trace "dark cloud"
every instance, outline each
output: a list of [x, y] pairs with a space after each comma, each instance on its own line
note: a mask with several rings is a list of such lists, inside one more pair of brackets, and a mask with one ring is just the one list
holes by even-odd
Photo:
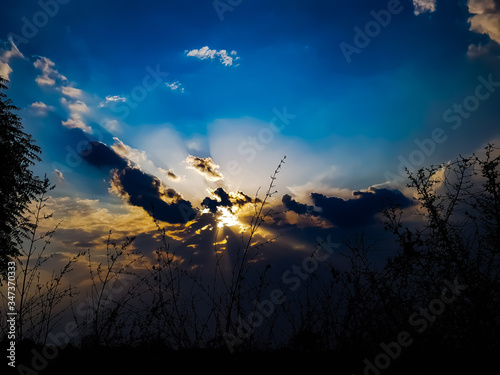
[[[62, 242], [66, 245], [71, 247], [86, 248], [90, 248], [94, 247], [99, 244], [99, 238], [97, 237], [95, 232], [89, 232], [82, 229], [71, 229], [59, 228], [54, 235], [55, 239], [56, 239]], [[100, 235], [104, 235], [107, 232], [103, 231]]]
[[195, 218], [196, 213], [189, 201], [182, 199], [181, 195], [173, 189], [165, 187], [161, 181], [155, 177], [145, 173], [139, 169], [128, 167], [122, 170], [116, 170], [113, 175], [112, 188], [116, 193], [128, 200], [130, 204], [143, 208], [151, 215], [159, 220], [173, 224], [181, 223], [185, 223]]
[[211, 181], [215, 181], [223, 179], [223, 174], [218, 170], [220, 165], [215, 164], [210, 157], [204, 158], [197, 157], [189, 155], [185, 160], [189, 168], [196, 170], [200, 174], [204, 176], [206, 180]]
[[164, 170], [160, 169], [165, 173], [168, 178], [174, 181], [179, 181], [181, 178], [175, 174], [175, 172], [171, 169], [167, 170]]
[[370, 188], [367, 192], [357, 191], [353, 192], [354, 199], [344, 200], [337, 197], [328, 197], [322, 194], [314, 193], [310, 193], [314, 206], [309, 206], [298, 202], [294, 200], [288, 195], [283, 196], [282, 201], [285, 206], [290, 210], [300, 214], [307, 214], [321, 217], [326, 219], [334, 225], [341, 227], [352, 227], [373, 224], [375, 215], [381, 211], [386, 205], [397, 205], [405, 208], [412, 205], [412, 201], [406, 197], [398, 190]]
[[126, 200], [132, 205], [144, 208], [151, 216], [155, 216], [159, 220], [174, 224], [187, 222], [196, 216], [196, 212], [192, 207], [191, 202], [184, 200], [180, 194], [175, 190], [164, 185], [159, 179], [136, 168], [132, 168], [128, 162], [109, 147], [100, 142], [93, 141], [88, 143], [86, 147], [81, 152], [81, 156], [89, 163], [97, 167], [106, 167], [113, 171], [111, 190]]
[[207, 208], [211, 211], [210, 212], [214, 213], [217, 211], [217, 207], [221, 206], [224, 207], [230, 207], [232, 206], [232, 202], [230, 200], [229, 194], [226, 193], [223, 189], [219, 187], [219, 188], [214, 191], [213, 194], [219, 197], [221, 201], [207, 197], [202, 201], [201, 205]]
[[285, 206], [288, 209], [297, 213], [297, 214], [301, 214], [312, 213], [314, 208], [313, 206], [307, 206], [309, 205], [299, 203], [293, 199], [290, 195], [286, 194], [282, 197], [282, 202]]
[[208, 208], [213, 214], [217, 211], [217, 207], [229, 207], [236, 206], [241, 207], [248, 203], [252, 203], [252, 198], [242, 192], [233, 193], [231, 192], [228, 194], [223, 188], [219, 187], [212, 194], [218, 197], [220, 199], [214, 199], [207, 197], [202, 201], [201, 206]]
[[113, 169], [122, 169], [128, 166], [128, 162], [114, 151], [103, 143], [96, 141], [91, 141], [81, 150], [80, 155], [89, 163], [97, 167], [107, 167]]

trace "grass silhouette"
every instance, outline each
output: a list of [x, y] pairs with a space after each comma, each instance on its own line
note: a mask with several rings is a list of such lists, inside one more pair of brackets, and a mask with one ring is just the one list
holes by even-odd
[[[268, 203], [275, 189], [275, 181], [285, 159], [277, 167], [263, 199], [254, 199], [254, 214], [245, 233], [241, 234], [241, 246], [221, 253], [214, 244], [214, 268], [210, 280], [203, 278], [196, 267], [170, 250], [167, 228], [155, 219], [161, 244], [155, 253], [155, 263], [148, 263], [143, 254], [132, 246], [135, 237], [126, 238], [120, 246], [108, 236], [104, 261], [95, 262], [91, 251], [79, 253], [44, 284], [39, 274], [47, 263], [46, 248], [55, 230], [37, 237], [37, 229], [44, 217], [43, 210], [49, 183], [37, 202], [28, 249], [19, 260], [19, 362], [29, 367], [33, 365], [33, 347], [42, 354], [50, 332], [56, 331], [59, 319], [66, 309], [71, 310], [78, 335], [38, 372], [59, 374], [83, 360], [95, 363], [78, 365], [81, 374], [94, 368], [96, 361], [103, 361], [97, 373], [132, 372], [179, 366], [195, 370], [218, 369], [222, 371], [255, 372], [274, 365], [284, 370], [305, 370], [327, 365], [338, 373], [431, 373], [484, 366], [495, 358], [492, 352], [499, 349], [500, 263], [500, 194], [498, 149], [488, 144], [484, 156], [459, 157], [456, 161], [408, 173], [408, 185], [418, 206], [405, 209], [388, 204], [383, 211], [386, 232], [394, 236], [397, 250], [382, 262], [378, 242], [361, 233], [345, 240], [342, 250], [348, 268], [341, 269], [331, 261], [322, 262], [287, 302], [277, 307], [262, 326], [250, 326], [250, 334], [229, 352], [225, 335], [237, 331], [240, 317], [256, 312], [256, 304], [270, 288], [281, 288], [268, 277], [269, 266], [253, 261], [274, 238], [260, 243], [253, 241], [260, 226], [276, 213]], [[85, 291], [77, 295], [73, 287], [63, 285], [75, 262], [87, 261], [90, 284], [85, 315], [78, 315], [76, 306]], [[412, 342], [391, 359], [383, 348], [396, 341], [405, 331]], [[416, 214], [421, 217], [420, 225], [408, 224], [407, 216]], [[230, 272], [222, 267], [222, 259], [232, 253]], [[0, 329], [5, 339], [8, 327], [3, 315]], [[381, 360], [381, 353], [389, 358], [389, 364]], [[6, 306], [6, 295], [2, 294], [2, 303]], [[43, 247], [34, 246], [43, 240]]]

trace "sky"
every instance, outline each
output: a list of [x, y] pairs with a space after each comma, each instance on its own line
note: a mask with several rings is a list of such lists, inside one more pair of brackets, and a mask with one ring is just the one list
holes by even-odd
[[134, 246], [149, 254], [156, 248], [154, 215], [167, 230], [172, 247], [197, 264], [204, 264], [215, 242], [221, 251], [236, 245], [268, 187], [271, 176], [283, 158], [267, 207], [282, 213], [265, 221], [254, 240], [264, 242], [280, 237], [261, 258], [286, 264], [313, 250], [316, 239], [331, 236], [336, 241], [355, 232], [379, 229], [379, 210], [387, 199], [409, 209], [415, 204], [406, 186], [404, 170], [442, 163], [482, 149], [486, 144], [499, 139], [500, 92], [500, 2], [495, 0], [284, 1], [206, 0], [124, 2], [61, 0], [22, 1], [4, 0], [0, 20], [0, 74], [9, 80], [7, 95], [20, 110], [24, 128], [42, 149], [42, 161], [33, 168], [39, 176], [46, 174], [56, 186], [45, 208], [55, 216], [46, 223], [47, 227], [60, 223], [52, 246], [63, 254], [102, 245], [110, 229], [116, 236], [137, 235]]

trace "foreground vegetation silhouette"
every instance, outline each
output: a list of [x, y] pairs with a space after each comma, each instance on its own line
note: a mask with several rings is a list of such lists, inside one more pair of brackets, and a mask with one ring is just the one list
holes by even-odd
[[0, 76], [0, 143], [1, 147], [0, 158], [0, 164], [2, 168], [2, 177], [0, 184], [0, 207], [2, 208], [0, 226], [0, 272], [5, 278], [7, 267], [7, 262], [20, 255], [19, 248], [27, 230], [30, 229], [25, 216], [30, 202], [43, 191], [42, 182], [39, 178], [35, 177], [29, 167], [41, 160], [39, 156], [41, 149], [35, 143], [31, 136], [24, 132], [20, 119], [15, 112], [18, 108], [13, 105], [11, 100], [6, 98], [6, 94], [2, 91], [8, 88], [4, 85], [7, 81]]
[[[7, 233], [23, 233], [24, 243], [12, 240], [2, 251], [2, 259], [17, 259], [17, 373], [26, 374], [100, 373], [105, 374], [146, 372], [155, 369], [217, 370], [223, 372], [254, 373], [278, 366], [281, 371], [302, 371], [321, 370], [323, 365], [336, 374], [360, 374], [441, 373], [469, 369], [476, 372], [493, 362], [500, 346], [500, 211], [499, 150], [492, 145], [486, 147], [483, 155], [459, 156], [455, 161], [408, 172], [408, 185], [417, 205], [404, 209], [388, 203], [383, 212], [385, 229], [380, 235], [392, 234], [395, 248], [386, 256], [377, 238], [360, 233], [346, 240], [339, 249], [346, 261], [342, 267], [331, 261], [324, 261], [293, 294], [270, 276], [270, 266], [255, 261], [275, 238], [259, 243], [255, 236], [260, 226], [279, 212], [273, 211], [268, 200], [274, 193], [275, 181], [286, 159], [280, 162], [263, 197], [254, 199], [255, 212], [246, 232], [241, 234], [241, 246], [220, 252], [214, 243], [213, 276], [208, 280], [202, 277], [193, 263], [182, 259], [170, 250], [167, 226], [155, 219], [160, 243], [152, 265], [141, 252], [133, 247], [134, 236], [117, 243], [109, 232], [104, 261], [92, 250], [77, 252], [59, 269], [50, 269], [50, 240], [58, 228], [39, 234], [40, 223], [50, 218], [45, 205], [52, 187], [47, 179], [37, 180], [28, 169], [39, 152], [28, 135], [21, 132], [20, 119], [12, 113], [11, 102], [3, 101], [2, 136], [6, 127], [12, 127], [17, 134], [10, 141], [20, 163], [14, 172], [24, 177], [30, 190], [16, 199], [6, 183], [1, 190], [9, 199], [3, 209], [16, 208], [1, 224]], [[257, 312], [255, 301], [261, 301], [273, 290], [282, 290], [286, 299], [273, 307], [273, 312], [240, 334], [241, 318]], [[77, 290], [67, 282], [77, 263], [86, 261], [89, 290]], [[6, 316], [0, 316], [0, 336], [8, 348]], [[1, 300], [6, 312], [7, 296], [2, 288]], [[311, 245], [312, 255], [322, 247], [320, 243]], [[16, 149], [15, 142], [23, 143], [26, 148]]]

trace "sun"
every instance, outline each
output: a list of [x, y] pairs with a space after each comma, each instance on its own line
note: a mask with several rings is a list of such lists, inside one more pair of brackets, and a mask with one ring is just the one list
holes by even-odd
[[219, 214], [217, 217], [218, 222], [217, 226], [220, 228], [227, 227], [232, 227], [237, 225], [242, 226], [242, 223], [240, 223], [237, 217], [232, 211], [231, 209], [227, 207], [223, 207], [219, 206], [217, 209]]

